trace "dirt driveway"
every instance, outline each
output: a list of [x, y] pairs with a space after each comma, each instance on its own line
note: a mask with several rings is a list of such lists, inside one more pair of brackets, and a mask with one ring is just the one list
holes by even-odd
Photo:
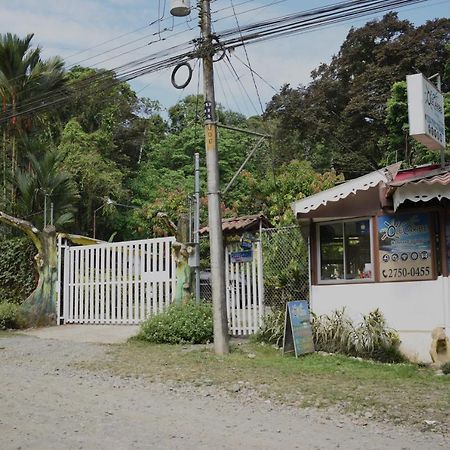
[[348, 419], [308, 410], [299, 410], [277, 407], [266, 402], [255, 400], [245, 404], [213, 387], [198, 388], [187, 386], [173, 386], [151, 382], [141, 379], [121, 379], [106, 373], [91, 373], [74, 367], [71, 363], [102, 358], [109, 345], [13, 335], [0, 338], [0, 446], [1, 450], [20, 449], [52, 450], [77, 449], [181, 449], [185, 450], [214, 449], [366, 449], [432, 449], [449, 448], [450, 444], [443, 436], [431, 433], [420, 433], [401, 428], [369, 423], [365, 426], [353, 423]]

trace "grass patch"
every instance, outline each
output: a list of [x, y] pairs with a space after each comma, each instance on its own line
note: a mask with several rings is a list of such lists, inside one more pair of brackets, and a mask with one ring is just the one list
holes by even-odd
[[81, 365], [92, 370], [105, 370], [120, 376], [145, 378], [154, 381], [203, 385], [213, 385], [234, 392], [239, 385], [239, 391], [251, 390], [252, 394], [284, 404], [302, 407], [307, 406], [336, 409], [342, 412], [364, 415], [377, 419], [423, 427], [425, 419], [437, 421], [436, 431], [449, 431], [450, 377], [437, 377], [432, 370], [412, 364], [385, 364], [337, 355], [311, 354], [298, 359], [288, 356], [282, 356], [280, 352], [269, 346], [264, 346], [254, 343], [246, 343], [233, 346], [229, 356], [217, 356], [209, 346], [203, 346], [150, 344], [132, 340], [127, 344], [112, 346], [105, 359]]
[[10, 337], [14, 334], [18, 334], [16, 332], [8, 330], [4, 330], [0, 329], [0, 338], [3, 338]]

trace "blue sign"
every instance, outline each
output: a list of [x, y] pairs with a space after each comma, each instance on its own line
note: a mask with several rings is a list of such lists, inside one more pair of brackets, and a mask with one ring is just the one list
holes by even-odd
[[253, 260], [253, 251], [251, 250], [247, 250], [245, 251], [232, 252], [231, 251], [230, 256], [231, 263], [250, 262]]
[[244, 249], [251, 249], [255, 240], [255, 238], [251, 233], [247, 232], [245, 232], [242, 236], [240, 242], [241, 247]]

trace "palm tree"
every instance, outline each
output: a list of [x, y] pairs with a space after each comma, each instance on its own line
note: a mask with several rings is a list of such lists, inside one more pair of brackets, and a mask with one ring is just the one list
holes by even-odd
[[[32, 217], [32, 222], [0, 212], [0, 221], [25, 233], [33, 242], [38, 252], [35, 258], [39, 279], [37, 287], [22, 305], [29, 326], [43, 325], [54, 323], [56, 314], [57, 262], [56, 227], [69, 222], [73, 219], [73, 213], [76, 209], [72, 206], [76, 196], [76, 187], [69, 174], [60, 170], [60, 158], [55, 151], [47, 151], [39, 158], [32, 154], [28, 155], [30, 163], [30, 173], [17, 169], [13, 181], [18, 191], [17, 207], [23, 215]], [[49, 226], [42, 218], [51, 202], [54, 206], [55, 219]]]
[[[60, 165], [63, 157], [55, 151], [49, 150], [42, 154], [35, 149], [34, 153], [28, 153], [29, 169], [25, 170], [17, 168], [12, 183], [18, 192], [17, 203], [17, 212], [20, 217], [33, 217], [33, 223], [38, 226], [43, 227], [50, 223], [60, 227], [73, 221], [75, 209], [74, 204], [77, 199], [77, 192], [76, 185], [69, 173], [62, 171]], [[35, 153], [41, 154], [38, 158]]]
[[[18, 165], [18, 157], [16, 145], [17, 136], [29, 132], [32, 126], [32, 116], [24, 111], [28, 102], [42, 98], [62, 85], [64, 76], [64, 62], [58, 57], [42, 60], [40, 47], [31, 48], [31, 41], [34, 34], [29, 34], [23, 39], [10, 33], [0, 35], [0, 93], [1, 105], [0, 124], [3, 129], [3, 159], [2, 163], [3, 177], [3, 203], [6, 204], [6, 176], [8, 156], [10, 156], [10, 174], [14, 173]], [[13, 190], [11, 199], [14, 203], [15, 195]], [[8, 141], [10, 144], [9, 155], [7, 145]]]

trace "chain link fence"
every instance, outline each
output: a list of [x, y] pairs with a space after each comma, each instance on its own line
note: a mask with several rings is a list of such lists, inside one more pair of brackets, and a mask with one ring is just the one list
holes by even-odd
[[265, 306], [271, 309], [285, 308], [286, 302], [296, 300], [309, 300], [309, 267], [307, 243], [303, 239], [298, 226], [281, 228], [263, 229], [260, 238], [262, 242], [264, 286], [264, 300]]
[[200, 237], [199, 245], [200, 259], [200, 297], [202, 301], [211, 302], [212, 300], [211, 270], [210, 261], [210, 249], [209, 236], [205, 235]]
[[[264, 305], [271, 309], [285, 308], [286, 302], [294, 300], [309, 300], [309, 267], [307, 243], [303, 239], [298, 226], [291, 227], [263, 229], [258, 237], [262, 243], [264, 291]], [[200, 290], [201, 298], [206, 301], [211, 301], [212, 297], [209, 258], [209, 236], [201, 236], [200, 243], [201, 271], [200, 276]]]

